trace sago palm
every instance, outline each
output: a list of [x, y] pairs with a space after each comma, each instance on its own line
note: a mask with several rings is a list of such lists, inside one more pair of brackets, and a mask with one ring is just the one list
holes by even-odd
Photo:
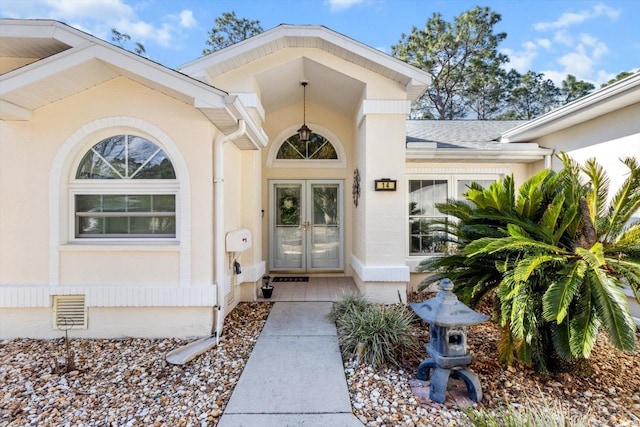
[[422, 263], [422, 270], [436, 269], [438, 275], [452, 277], [462, 299], [472, 304], [491, 290], [496, 289], [498, 319], [503, 330], [500, 352], [501, 359], [510, 364], [514, 355], [520, 360], [541, 370], [553, 367], [556, 356], [566, 360], [589, 357], [599, 330], [603, 327], [612, 343], [620, 350], [631, 351], [635, 349], [635, 327], [622, 286], [629, 285], [640, 297], [640, 223], [630, 224], [631, 217], [640, 207], [640, 167], [636, 159], [629, 158], [622, 161], [631, 170], [625, 182], [608, 204], [608, 179], [602, 168], [591, 159], [582, 168], [565, 155], [561, 155], [565, 167], [557, 173], [547, 169], [532, 177], [515, 192], [512, 178], [508, 177], [484, 189], [474, 184], [465, 195], [470, 203], [450, 202], [439, 207], [442, 211], [458, 219], [454, 227], [445, 226], [458, 244], [458, 253]]

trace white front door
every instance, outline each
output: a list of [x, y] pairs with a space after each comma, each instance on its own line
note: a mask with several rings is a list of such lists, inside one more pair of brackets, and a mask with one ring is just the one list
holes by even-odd
[[343, 271], [343, 180], [271, 180], [269, 187], [270, 213], [270, 270], [293, 272]]

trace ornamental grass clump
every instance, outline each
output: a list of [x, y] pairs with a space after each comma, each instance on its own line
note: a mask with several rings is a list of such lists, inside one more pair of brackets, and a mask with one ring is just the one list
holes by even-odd
[[525, 404], [517, 407], [510, 405], [505, 406], [495, 409], [480, 408], [480, 409], [471, 408], [464, 412], [469, 419], [471, 427], [585, 427], [591, 425], [588, 414], [572, 414], [568, 411], [557, 401], [551, 401], [541, 394], [539, 400], [530, 400]]
[[399, 366], [410, 358], [417, 358], [419, 354], [419, 344], [414, 324], [415, 319], [413, 313], [403, 305], [389, 305], [367, 304], [363, 305], [357, 304], [351, 304], [337, 317], [336, 322], [338, 333], [338, 339], [343, 356], [346, 358], [358, 351], [360, 362], [377, 366], [387, 363]]

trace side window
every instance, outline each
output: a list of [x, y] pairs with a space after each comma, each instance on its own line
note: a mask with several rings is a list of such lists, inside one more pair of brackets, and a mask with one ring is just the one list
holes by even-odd
[[444, 252], [444, 248], [445, 243], [440, 240], [440, 234], [432, 231], [428, 224], [432, 220], [440, 219], [445, 220], [446, 216], [442, 215], [436, 207], [436, 204], [446, 202], [449, 192], [449, 184], [447, 180], [437, 179], [426, 179], [422, 180], [409, 180], [409, 251], [411, 255], [439, 253]]
[[178, 187], [174, 168], [166, 153], [156, 144], [142, 137], [131, 135], [116, 135], [100, 141], [85, 153], [76, 171], [75, 180], [71, 186], [74, 217], [74, 237], [78, 239], [95, 238], [99, 239], [112, 238], [136, 239], [145, 238], [176, 238], [176, 211]]
[[464, 195], [473, 181], [485, 187], [501, 177], [493, 174], [489, 175], [467, 176], [469, 175], [452, 176], [448, 175], [444, 176], [430, 177], [426, 176], [419, 179], [409, 179], [408, 184], [408, 243], [410, 256], [433, 255], [446, 252], [447, 248], [446, 244], [443, 240], [443, 232], [433, 229], [429, 223], [435, 220], [446, 222], [449, 218], [438, 210], [436, 204], [444, 203], [449, 199], [454, 198], [458, 200], [464, 200]]

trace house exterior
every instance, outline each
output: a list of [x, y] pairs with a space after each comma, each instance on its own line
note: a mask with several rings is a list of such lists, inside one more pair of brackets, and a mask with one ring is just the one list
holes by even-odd
[[[638, 149], [638, 74], [606, 90], [589, 103], [564, 107], [561, 114], [524, 123], [500, 122], [407, 122], [411, 104], [431, 82], [426, 73], [324, 27], [283, 25], [187, 64], [177, 72], [53, 20], [0, 20], [0, 338], [26, 337], [45, 338], [60, 337], [60, 329], [73, 327], [75, 337], [191, 337], [220, 333], [224, 318], [239, 301], [254, 301], [264, 273], [349, 276], [368, 300], [394, 303], [423, 277], [414, 270], [421, 259], [441, 251], [419, 225], [438, 214], [433, 204], [461, 193], [469, 181], [489, 182], [510, 173], [520, 182], [552, 162], [554, 150], [606, 152], [613, 140], [621, 153]], [[313, 131], [309, 143], [301, 142], [296, 133], [303, 123]], [[598, 138], [576, 141], [585, 132], [594, 137], [593, 124], [599, 124]]]

